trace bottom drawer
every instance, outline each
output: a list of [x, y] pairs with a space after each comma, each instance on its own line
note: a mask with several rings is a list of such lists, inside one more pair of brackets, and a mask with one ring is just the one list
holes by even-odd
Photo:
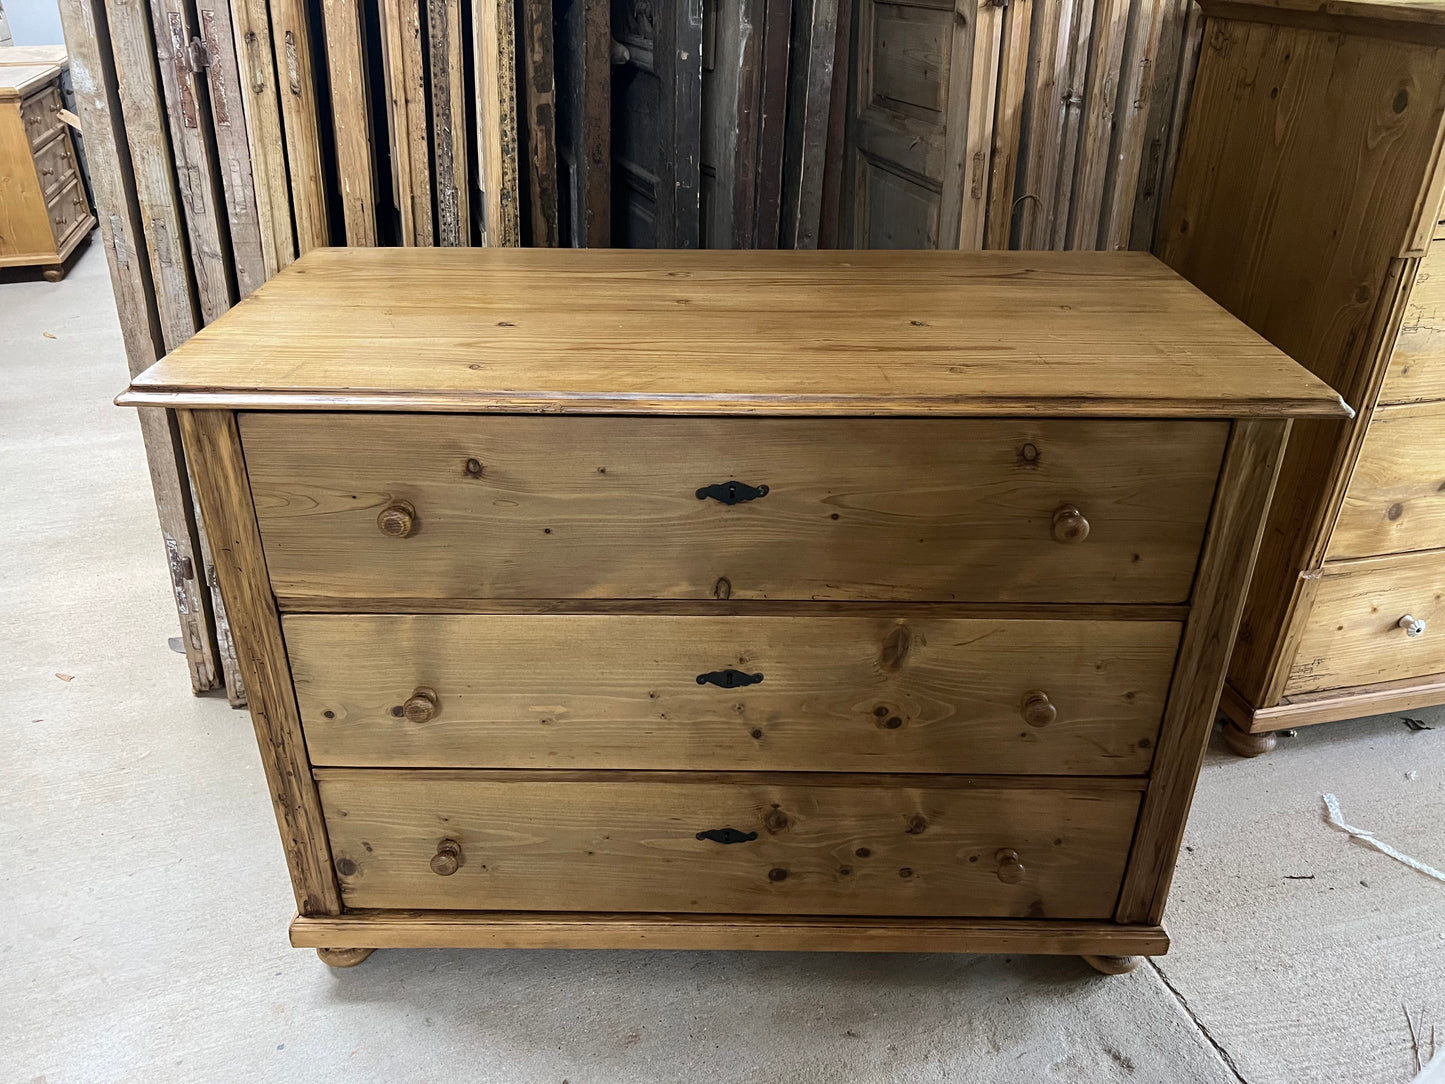
[[1138, 781], [1050, 786], [930, 777], [712, 774], [423, 771], [323, 769], [316, 772], [343, 902], [357, 908], [682, 912], [1111, 919], [1140, 802]]
[[[1285, 696], [1417, 677], [1445, 672], [1445, 551], [1433, 551], [1326, 564], [1317, 584], [1305, 629], [1284, 690]], [[1406, 616], [1424, 624], [1413, 637], [1401, 623]]]

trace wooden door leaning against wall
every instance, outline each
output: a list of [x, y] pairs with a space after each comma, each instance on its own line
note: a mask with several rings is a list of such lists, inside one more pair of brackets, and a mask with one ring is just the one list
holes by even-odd
[[972, 0], [957, 7], [948, 0], [857, 0], [856, 42], [849, 88], [851, 138], [846, 167], [843, 225], [847, 246], [866, 248], [981, 248], [988, 192], [989, 154], [1003, 8]]

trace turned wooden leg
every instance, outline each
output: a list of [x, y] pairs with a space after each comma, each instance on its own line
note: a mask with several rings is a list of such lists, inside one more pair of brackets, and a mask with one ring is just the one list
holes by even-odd
[[1136, 969], [1142, 961], [1142, 956], [1098, 955], [1086, 955], [1082, 956], [1083, 960], [1098, 972], [1108, 975], [1126, 974]]
[[354, 967], [365, 961], [373, 952], [373, 948], [319, 948], [315, 950], [319, 958], [331, 967], [340, 968]]
[[1238, 756], [1250, 758], [1272, 751], [1276, 747], [1277, 739], [1275, 732], [1250, 733], [1240, 728], [1232, 720], [1225, 723], [1222, 736], [1228, 748]]
[[42, 275], [48, 282], [57, 283], [61, 281], [65, 272], [63, 266], [56, 266], [45, 270]]

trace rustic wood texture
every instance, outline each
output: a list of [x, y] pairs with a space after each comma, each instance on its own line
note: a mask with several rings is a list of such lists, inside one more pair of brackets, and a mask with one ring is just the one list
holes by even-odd
[[273, 51], [276, 66], [297, 245], [301, 254], [329, 244], [331, 235], [319, 127], [321, 122], [312, 62], [311, 34], [303, 0], [270, 0]]
[[517, 111], [514, 8], [511, 0], [473, 0], [472, 12], [477, 136], [481, 173], [484, 243], [491, 246], [514, 246], [520, 243], [520, 204], [518, 193]]
[[1393, 404], [1445, 400], [1445, 245], [1435, 245], [1418, 266], [1379, 399], [1380, 403]]
[[[1231, 311], [1337, 389], [1368, 415], [1399, 306], [1400, 252], [1411, 243], [1445, 105], [1445, 49], [1261, 23], [1212, 20], [1208, 25], [1176, 181], [1161, 225], [1160, 256]], [[1357, 422], [1309, 422], [1296, 427], [1285, 461], [1230, 678], [1236, 690], [1257, 707], [1275, 703], [1289, 665], [1291, 632], [1304, 620], [1299, 575], [1318, 568], [1354, 450], [1363, 435], [1364, 416]], [[1324, 229], [1313, 209], [1324, 206], [1338, 226]]]
[[[136, 191], [136, 181], [116, 99], [116, 77], [102, 0], [63, 0], [59, 8], [70, 51], [76, 104], [86, 134], [89, 175], [99, 206], [114, 209], [100, 217], [100, 236], [110, 270], [111, 281], [129, 372], [134, 376], [149, 366], [164, 352], [164, 343], [144, 249], [145, 243]], [[192, 689], [198, 693], [216, 688], [221, 676], [210, 624], [210, 593], [195, 573], [202, 565], [190, 494], [174, 416], [169, 411], [150, 410], [138, 412]]]
[[[210, 132], [216, 143], [216, 168], [219, 175], [226, 231], [238, 298], [246, 297], [280, 267], [273, 258], [268, 264], [265, 246], [267, 232], [274, 228], [269, 222], [270, 203], [259, 199], [252, 164], [253, 148], [245, 120], [246, 99], [236, 48], [237, 27], [233, 21], [231, 2], [203, 0], [196, 5], [196, 18], [205, 60], [205, 81], [209, 102]], [[252, 101], [252, 109], [274, 111], [274, 93], [270, 101]], [[279, 148], [269, 148], [263, 159], [262, 168], [270, 170], [269, 155]], [[284, 219], [289, 235], [289, 208]]]
[[[174, 165], [167, 154], [131, 154], [136, 194], [165, 351], [174, 350], [193, 336], [199, 325], [191, 266], [186, 256]], [[169, 145], [160, 91], [155, 79], [155, 50], [144, 0], [107, 0], [106, 13], [112, 48], [118, 100], [121, 107], [125, 136], [130, 146], [161, 148]]]
[[228, 412], [199, 411], [179, 414], [180, 426], [201, 509], [213, 544], [217, 576], [225, 597], [237, 654], [244, 672], [252, 718], [292, 880], [297, 909], [303, 915], [340, 913], [340, 902], [318, 796], [310, 772], [277, 610], [270, 590], [235, 417]]
[[1289, 429], [1290, 421], [1246, 420], [1234, 424], [1220, 477], [1219, 489], [1199, 567], [1157, 750], [1115, 916], [1122, 923], [1157, 922], [1162, 916], [1195, 785], [1220, 698], [1226, 670]]
[[1331, 533], [1327, 558], [1334, 560], [1440, 548], [1445, 542], [1445, 406], [1435, 403], [1383, 407], [1375, 411], [1352, 471], [1338, 520]]
[[421, 21], [421, 0], [382, 0], [380, 8], [387, 102], [387, 127], [392, 168], [391, 177], [398, 219], [399, 241], [406, 246], [429, 246], [435, 243], [432, 201]]
[[[1220, 422], [668, 419], [481, 417], [436, 418], [421, 428], [407, 416], [247, 414], [240, 424], [273, 582], [277, 595], [496, 597], [875, 599], [1066, 602], [1178, 602], [1187, 598], [1227, 430]], [[697, 489], [731, 479], [771, 487], [765, 497], [733, 506], [697, 496]], [[1051, 522], [1065, 500], [1084, 510], [1092, 529], [1081, 543], [1058, 540]], [[416, 529], [394, 538], [378, 528], [378, 514], [399, 499], [415, 507]]]
[[165, 109], [178, 178], [178, 190], [184, 214], [188, 251], [202, 322], [209, 323], [223, 314], [238, 300], [233, 283], [234, 267], [224, 217], [224, 203], [213, 147], [209, 111], [201, 81], [191, 69], [190, 42], [199, 38], [190, 8], [180, 0], [149, 0], [161, 83], [164, 89]]
[[[309, 753], [317, 765], [413, 767], [556, 767], [1128, 775], [1148, 772], [1179, 637], [1178, 624], [868, 617], [338, 616], [294, 614], [283, 620]], [[420, 686], [436, 691], [435, 716], [423, 726], [397, 717], [395, 709]], [[760, 683], [732, 689], [696, 680], [726, 667], [764, 676]], [[1039, 692], [1046, 710], [1030, 716], [1024, 702]]]
[[[1445, 577], [1441, 577], [1442, 552], [1438, 550], [1328, 564], [1321, 575], [1307, 627], [1294, 658], [1284, 692], [1286, 696], [1394, 680], [1410, 676], [1431, 677], [1445, 670]], [[1420, 635], [1410, 637], [1398, 623], [1406, 614], [1426, 622], [1429, 627]]]
[[839, 0], [808, 0], [799, 7], [802, 17], [795, 21], [784, 169], [781, 247], [810, 249], [819, 247], [830, 96], [832, 92]]
[[990, 165], [985, 247], [991, 249], [1006, 249], [1010, 247], [1013, 227], [1015, 190], [1019, 171], [1019, 160], [1026, 118], [1024, 107], [1028, 86], [1031, 26], [1034, 10], [1034, 0], [1013, 0], [1003, 8], [1003, 25], [1000, 36], [1000, 65]]
[[376, 188], [371, 140], [371, 125], [361, 7], [357, 0], [322, 0], [320, 6], [325, 39], [331, 106], [331, 129], [334, 140], [346, 245], [354, 246], [375, 245], [377, 241]]
[[494, 914], [471, 911], [354, 911], [335, 917], [296, 917], [289, 928], [293, 947], [345, 946], [360, 940], [380, 948], [549, 948], [883, 952], [916, 951], [1034, 954], [1082, 954], [1087, 952], [1164, 955], [1171, 942], [1162, 927], [1095, 922], [996, 919], [984, 920], [722, 916], [679, 914], [571, 914], [563, 912]]
[[432, 162], [435, 184], [437, 245], [462, 248], [470, 244], [471, 234], [465, 111], [466, 96], [462, 55], [463, 45], [460, 0], [426, 0], [428, 39], [426, 57], [429, 73], [433, 157]]
[[380, 409], [625, 410], [803, 413], [1194, 415], [1345, 413], [1339, 397], [1147, 254], [935, 253], [780, 253], [479, 250], [464, 252], [356, 249], [320, 251], [264, 285], [255, 305], [240, 306], [135, 381], [127, 402], [175, 405], [162, 392], [178, 392], [199, 402], [286, 405], [288, 388], [310, 407], [367, 403]]
[[[575, 909], [756, 914], [843, 914], [1080, 919], [1107, 917], [1114, 903], [1139, 802], [1137, 791], [1097, 788], [959, 787], [902, 777], [870, 777], [867, 785], [825, 776], [748, 776], [717, 782], [707, 775], [664, 781], [549, 781], [541, 774], [317, 769], [344, 902], [350, 907], [419, 907], [533, 911], [565, 898]], [[436, 876], [426, 869], [443, 838], [459, 844], [461, 862], [452, 875]], [[698, 834], [728, 827], [757, 838], [729, 845]], [[1022, 876], [1000, 877], [1002, 849], [1016, 852]]]
[[541, 247], [555, 247], [561, 242], [560, 203], [557, 150], [557, 95], [552, 0], [522, 0], [522, 23], [520, 37], [523, 47], [530, 173], [529, 177], [531, 244]]
[[[250, 152], [250, 170], [256, 193], [256, 211], [266, 278], [270, 277], [297, 257], [281, 116], [280, 93], [274, 54], [271, 47], [272, 25], [266, 0], [231, 0], [228, 6], [235, 35], [235, 49], [244, 125]], [[234, 111], [229, 117], [233, 129], [239, 122]], [[238, 276], [244, 280], [247, 273], [238, 268]]]
[[573, 247], [607, 247], [611, 240], [611, 69], [609, 11], [606, 0], [559, 0], [562, 13], [558, 20], [557, 58], [559, 158], [566, 169], [559, 196], [567, 209], [568, 243]]

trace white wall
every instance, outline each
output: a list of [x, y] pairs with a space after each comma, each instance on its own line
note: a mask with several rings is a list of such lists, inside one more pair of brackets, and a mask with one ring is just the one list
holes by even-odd
[[65, 44], [60, 21], [57, 0], [0, 0], [8, 21], [14, 44], [18, 46]]

